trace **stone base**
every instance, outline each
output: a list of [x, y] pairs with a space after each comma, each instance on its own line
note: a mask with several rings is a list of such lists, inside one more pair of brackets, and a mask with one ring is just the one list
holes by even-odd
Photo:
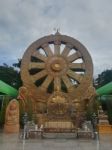
[[92, 139], [93, 137], [93, 133], [94, 132], [90, 131], [79, 130], [77, 133], [77, 138], [83, 138], [86, 139], [84, 138]]
[[47, 121], [44, 126], [44, 132], [55, 133], [69, 133], [76, 132], [76, 128], [71, 121]]
[[77, 138], [77, 133], [76, 132], [72, 133], [53, 133], [55, 132], [51, 133], [48, 133], [44, 132], [43, 134], [43, 138], [54, 139], [68, 139]]
[[107, 124], [103, 125], [105, 124], [101, 125], [99, 124], [98, 126], [97, 124], [97, 128], [100, 135], [100, 133], [103, 134], [103, 133], [106, 134], [112, 134], [112, 125], [105, 125]]
[[4, 132], [7, 133], [19, 133], [20, 126], [18, 125], [20, 124], [14, 125], [6, 125], [5, 123], [4, 128]]

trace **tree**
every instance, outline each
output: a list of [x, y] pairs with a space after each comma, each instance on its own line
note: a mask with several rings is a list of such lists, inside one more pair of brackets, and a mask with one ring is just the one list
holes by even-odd
[[14, 67], [10, 66], [6, 65], [8, 64], [3, 64], [3, 66], [0, 66], [0, 80], [4, 81], [5, 82], [11, 86], [17, 89], [22, 85], [22, 82], [20, 76], [20, 72], [14, 69]]
[[19, 68], [20, 69], [22, 59], [18, 59], [18, 62], [13, 64], [13, 66]]
[[98, 76], [95, 80], [95, 84], [96, 88], [98, 88], [105, 85], [106, 84], [112, 81], [112, 69], [108, 70], [110, 69], [108, 69], [104, 71], [100, 74], [98, 74]]
[[3, 126], [5, 122], [5, 115], [6, 109], [10, 100], [11, 100], [11, 97], [7, 96], [4, 96], [1, 109], [0, 112], [0, 127], [4, 127]]

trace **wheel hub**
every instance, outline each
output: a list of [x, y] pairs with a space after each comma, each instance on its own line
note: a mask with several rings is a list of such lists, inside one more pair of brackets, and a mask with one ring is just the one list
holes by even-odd
[[62, 67], [60, 63], [53, 63], [51, 66], [52, 70], [55, 71], [61, 71], [62, 69]]
[[48, 59], [48, 61], [46, 63], [46, 69], [48, 70], [49, 74], [53, 75], [51, 76], [56, 76], [61, 75], [65, 73], [67, 69], [67, 63], [64, 58], [55, 56], [51, 57], [53, 58]]

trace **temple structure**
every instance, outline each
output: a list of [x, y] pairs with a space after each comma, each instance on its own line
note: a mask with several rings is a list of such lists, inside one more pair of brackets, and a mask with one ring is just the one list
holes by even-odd
[[[32, 43], [25, 52], [22, 59], [21, 66], [21, 78], [23, 82], [23, 86], [19, 90], [18, 100], [23, 108], [24, 112], [32, 111], [32, 117], [36, 116], [35, 117], [39, 126], [43, 125], [44, 131], [49, 132], [73, 132], [79, 128], [84, 122], [86, 118], [86, 111], [90, 104], [92, 104], [94, 99], [95, 94], [95, 90], [92, 84], [93, 76], [93, 65], [91, 57], [88, 51], [83, 44], [82, 44], [77, 40], [71, 37], [65, 35], [61, 35], [57, 30], [56, 34], [46, 36]], [[8, 108], [6, 118], [8, 118], [8, 114], [13, 112], [12, 108]], [[16, 112], [15, 117], [19, 116]], [[8, 123], [12, 121], [6, 121]]]

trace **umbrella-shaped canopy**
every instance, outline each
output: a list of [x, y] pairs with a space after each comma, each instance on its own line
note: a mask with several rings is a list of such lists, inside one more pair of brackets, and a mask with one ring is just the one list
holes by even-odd
[[109, 83], [103, 86], [96, 90], [96, 93], [100, 96], [104, 95], [108, 95], [112, 94], [112, 82], [109, 82]]
[[0, 80], [0, 93], [2, 93], [13, 97], [17, 97], [18, 91], [14, 88], [4, 82]]

